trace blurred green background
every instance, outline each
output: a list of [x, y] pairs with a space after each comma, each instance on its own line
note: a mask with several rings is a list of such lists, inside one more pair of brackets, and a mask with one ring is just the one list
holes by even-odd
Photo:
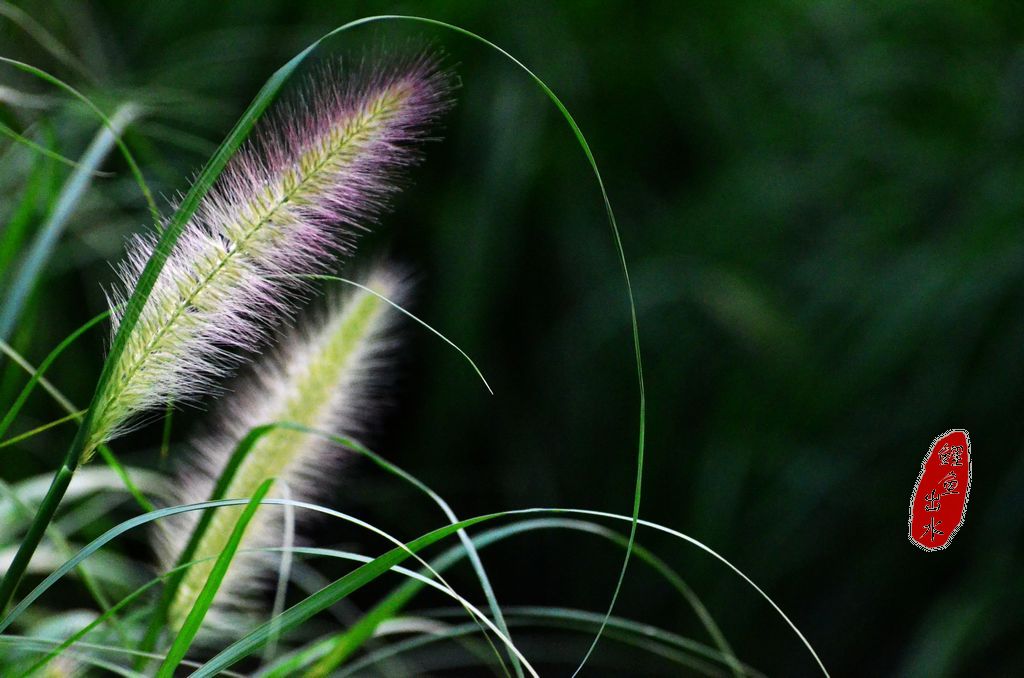
[[[184, 188], [266, 78], [291, 55], [333, 26], [370, 13], [414, 13], [460, 24], [497, 42], [536, 71], [562, 98], [589, 138], [620, 222], [637, 298], [648, 399], [643, 517], [683, 531], [721, 552], [767, 591], [803, 630], [835, 675], [1013, 675], [1023, 666], [1024, 424], [1024, 199], [1024, 15], [1014, 3], [910, 2], [577, 2], [34, 2], [18, 5], [69, 49], [62, 59], [0, 15], [0, 54], [34, 63], [68, 80], [110, 111], [128, 99], [151, 107], [127, 137], [155, 191], [169, 199]], [[637, 393], [623, 280], [595, 183], [564, 121], [525, 75], [484, 47], [439, 29], [390, 23], [340, 36], [323, 53], [358, 53], [362, 45], [431, 43], [444, 50], [463, 83], [442, 136], [359, 257], [389, 256], [409, 266], [420, 282], [413, 309], [475, 357], [497, 393], [490, 398], [461, 359], [433, 336], [409, 326], [403, 363], [373, 447], [434, 486], [462, 516], [528, 506], [570, 506], [630, 513], [636, 456]], [[13, 342], [33, 363], [105, 304], [102, 292], [128, 233], [146, 226], [145, 203], [115, 154], [72, 218]], [[537, 532], [484, 553], [501, 602], [603, 609], [608, 603], [622, 553], [592, 537]], [[814, 663], [782, 621], [740, 578], [692, 546], [642, 530], [639, 540], [677, 568], [703, 600], [740, 657], [771, 675], [814, 675]], [[970, 430], [976, 464], [967, 522], [948, 551], [924, 554], [906, 540], [907, 503], [929, 441], [954, 426]], [[0, 103], [0, 119], [75, 158], [97, 129], [93, 117], [55, 90], [4, 66]], [[335, 505], [411, 538], [444, 520], [429, 504], [368, 466], [354, 464]], [[617, 612], [699, 638], [702, 632], [690, 609], [648, 570], [633, 564]], [[69, 172], [3, 140], [0, 149], [0, 224], [10, 224], [33, 172], [56, 188]], [[52, 379], [77, 403], [87, 402], [101, 364], [106, 332], [97, 330], [52, 369]], [[36, 438], [0, 459], [7, 480], [53, 469], [73, 432], [68, 427]], [[113, 445], [127, 461], [155, 465], [158, 424]], [[60, 416], [52, 402], [36, 395], [20, 431]], [[194, 435], [204, 412], [190, 411], [175, 418], [175, 441]], [[8, 404], [25, 377], [5, 363], [0, 403]], [[569, 661], [582, 655], [589, 640], [577, 635], [558, 640]], [[49, 209], [43, 198], [29, 202], [29, 235]], [[318, 525], [321, 542], [365, 539]], [[608, 640], [596, 652], [612, 668], [621, 649]], [[655, 675], [667, 667], [650, 658], [633, 672]], [[0, 285], [9, 282], [12, 261], [0, 261]], [[460, 590], [472, 591], [472, 576], [462, 573]]]

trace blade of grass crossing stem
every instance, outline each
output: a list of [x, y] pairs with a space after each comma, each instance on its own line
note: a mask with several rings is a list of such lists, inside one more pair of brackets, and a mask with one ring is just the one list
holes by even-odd
[[[0, 353], [2, 353], [12, 360], [16, 365], [31, 375], [36, 371], [33, 367], [21, 354], [5, 341], [0, 340]], [[60, 392], [53, 384], [43, 377], [39, 377], [39, 383], [48, 394], [67, 412], [76, 411], [76, 409], [67, 398], [63, 396]]]
[[[278, 422], [253, 428], [239, 443], [211, 493], [210, 501], [217, 501], [223, 498], [237, 471], [260, 438], [277, 429], [291, 430], [323, 438], [352, 451], [365, 456], [386, 471], [401, 478], [423, 492], [441, 508], [450, 522], [454, 523], [458, 520], [448, 504], [435, 492], [424, 483], [404, 470], [392, 464], [356, 441], [332, 434], [289, 422]], [[168, 614], [169, 608], [184, 577], [183, 571], [169, 579], [142, 643], [141, 648], [148, 651], [155, 647]], [[470, 559], [501, 632], [507, 636], [503, 617], [485, 570], [471, 541], [464, 531], [459, 530], [458, 534]], [[178, 560], [178, 566], [194, 558], [196, 549], [212, 519], [212, 514], [206, 512], [199, 520]], [[137, 665], [140, 670], [145, 666]]]
[[0, 421], [0, 438], [4, 435], [17, 416], [35, 387], [40, 381], [45, 373], [51, 365], [63, 352], [69, 346], [83, 334], [97, 324], [106, 318], [109, 314], [109, 310], [95, 316], [66, 337], [51, 351], [35, 370], [30, 370], [30, 379], [20, 393], [11, 407]]
[[[0, 350], [9, 355], [15, 363], [32, 375], [16, 404], [18, 410], [23, 403], [23, 398], [27, 397], [35, 383], [41, 383], [54, 400], [77, 421], [81, 421], [83, 411], [78, 409], [54, 386], [41, 377], [44, 366], [34, 368], [10, 346], [0, 340]], [[151, 511], [154, 507], [132, 480], [124, 467], [116, 458], [109, 446], [104, 444], [99, 447], [99, 452], [104, 460], [123, 482], [129, 492], [144, 511]], [[44, 363], [46, 367], [71, 341], [110, 312], [106, 311], [90, 321], [70, 336], [49, 355]], [[0, 435], [5, 431], [17, 410], [13, 407], [7, 416], [0, 427]]]
[[84, 410], [80, 410], [71, 413], [30, 430], [7, 439], [0, 442], [0, 449], [4, 448], [31, 438], [64, 423], [78, 419], [84, 414]]
[[[84, 562], [76, 569], [87, 590], [100, 608], [103, 613], [111, 610], [111, 604], [99, 583]], [[62, 532], [55, 524], [50, 524], [47, 530], [47, 535], [57, 549], [66, 558], [72, 557], [70, 546]], [[4, 481], [0, 481], [0, 489], [11, 501], [14, 506], [25, 515], [27, 519], [31, 519], [33, 512], [29, 506], [23, 502], [17, 492]], [[123, 642], [128, 642], [128, 637], [116, 618], [111, 615], [110, 619], [113, 627]]]
[[198, 632], [206, 615], [238, 549], [246, 529], [275, 480], [271, 478], [262, 482], [238, 519], [226, 544], [216, 561], [205, 584], [172, 644], [157, 674], [157, 678], [172, 678], [179, 664], [186, 654]]
[[7, 341], [16, 326], [25, 302], [36, 285], [37, 281], [69, 219], [89, 186], [94, 172], [104, 160], [124, 129], [139, 114], [139, 109], [132, 104], [125, 104], [114, 113], [110, 127], [102, 127], [92, 141], [83, 156], [79, 165], [67, 179], [49, 215], [32, 243], [6, 293], [0, 316], [0, 340]]

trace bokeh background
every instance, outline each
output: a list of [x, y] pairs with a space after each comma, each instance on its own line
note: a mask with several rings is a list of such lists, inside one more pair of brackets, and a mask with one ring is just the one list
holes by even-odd
[[[618, 217], [634, 283], [647, 389], [647, 453], [641, 516], [696, 537], [727, 557], [769, 593], [805, 633], [835, 675], [1013, 675], [1024, 665], [1022, 560], [1024, 389], [1024, 15], [1011, 3], [913, 2], [578, 2], [61, 2], [43, 0], [18, 5], [65, 45], [72, 58], [58, 58], [10, 20], [0, 15], [0, 52], [58, 73], [110, 111], [126, 99], [147, 104], [151, 112], [126, 135], [155, 191], [168, 198], [184, 188], [273, 69], [326, 30], [369, 13], [413, 13], [453, 22], [487, 36], [529, 65], [559, 94], [588, 136]], [[420, 283], [413, 309], [474, 356], [497, 393], [490, 397], [461, 358], [434, 337], [409, 326], [400, 373], [372, 446], [437, 488], [461, 516], [536, 505], [631, 512], [639, 401], [623, 279], [595, 183], [569, 129], [541, 92], [504, 58], [462, 37], [431, 27], [387, 24], [332, 39], [323, 54], [357, 54], [367, 44], [399, 51], [424, 42], [444, 50], [463, 83], [442, 137], [358, 258], [391, 257], [409, 267]], [[68, 332], [105, 307], [102, 292], [127, 234], [146, 225], [145, 203], [116, 154], [77, 210], [12, 342], [36, 363]], [[593, 537], [536, 532], [483, 553], [502, 603], [605, 609], [621, 562], [621, 551]], [[682, 542], [642, 530], [638, 539], [675, 567], [703, 600], [740, 657], [771, 675], [814, 675], [814, 663], [776, 613], [724, 565]], [[970, 430], [976, 466], [966, 524], [946, 552], [922, 553], [906, 540], [908, 499], [930, 440], [954, 426]], [[4, 67], [0, 84], [37, 96], [30, 101], [0, 100], [0, 118], [77, 158], [96, 130], [95, 120], [55, 90]], [[427, 502], [368, 466], [353, 463], [335, 504], [410, 539], [444, 520]], [[705, 640], [694, 614], [658, 577], [634, 563], [616, 612]], [[68, 170], [2, 143], [0, 227], [11, 224], [29, 173], [46, 171], [58, 187]], [[104, 331], [80, 341], [52, 370], [52, 379], [76, 402], [87, 402], [102, 361]], [[59, 428], [0, 456], [7, 480], [53, 469], [73, 431]], [[610, 640], [596, 650], [594, 675], [657, 675], [669, 665], [628, 657]], [[133, 464], [157, 466], [158, 424], [114, 445]], [[552, 650], [568, 659], [550, 669], [560, 676], [589, 644], [585, 635], [564, 635]], [[175, 417], [174, 441], [187, 441], [206, 414], [191, 410]], [[42, 396], [33, 399], [25, 429], [61, 413]], [[8, 404], [24, 375], [4, 363], [0, 396]], [[319, 524], [318, 540], [337, 544], [366, 538]], [[28, 234], [45, 217], [49, 204], [43, 198], [29, 204]], [[8, 283], [13, 262], [0, 261], [0, 285]], [[465, 571], [453, 580], [469, 593], [473, 579]]]

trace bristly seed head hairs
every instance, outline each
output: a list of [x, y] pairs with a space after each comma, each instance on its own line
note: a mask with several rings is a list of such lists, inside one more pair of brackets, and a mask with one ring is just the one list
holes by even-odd
[[[418, 161], [417, 143], [427, 138], [429, 126], [449, 107], [452, 79], [433, 56], [425, 55], [385, 68], [357, 67], [353, 72], [340, 66], [320, 70], [292, 102], [280, 105], [269, 123], [236, 155], [182, 233], [153, 288], [107, 386], [97, 401], [93, 427], [83, 458], [88, 459], [97, 446], [131, 427], [138, 414], [166, 402], [195, 400], [239, 363], [239, 353], [257, 348], [274, 322], [291, 312], [301, 285], [288, 275], [322, 272], [351, 250], [357, 233], [381, 213], [395, 188], [395, 171]], [[132, 237], [126, 259], [117, 270], [122, 284], [108, 295], [116, 331], [122, 310], [156, 244], [155, 234]]]
[[[330, 303], [329, 310], [319, 322], [304, 325], [300, 335], [285, 343], [272, 357], [261, 362], [224, 405], [216, 435], [197, 442], [198, 455], [182, 462], [174, 500], [181, 505], [208, 500], [217, 480], [224, 473], [238, 443], [256, 426], [287, 422], [352, 438], [364, 431], [378, 400], [397, 341], [390, 330], [399, 313], [377, 294], [398, 303], [407, 296], [405, 282], [393, 272], [378, 267], [364, 284], [375, 293], [360, 289]], [[293, 498], [311, 501], [333, 486], [332, 478], [347, 450], [317, 435], [279, 427], [260, 437], [238, 467], [225, 492], [225, 498], [249, 498], [267, 477], [286, 483]], [[170, 623], [178, 629], [192, 607], [213, 566], [213, 560], [224, 548], [243, 508], [218, 508], [191, 557], [203, 561], [190, 567], [181, 582], [170, 609]], [[274, 569], [266, 554], [241, 552], [234, 558], [211, 609], [211, 628], [223, 627], [232, 612], [251, 608], [252, 594], [259, 590], [260, 575]], [[199, 521], [194, 511], [159, 523], [156, 546], [165, 571], [174, 566]], [[280, 545], [282, 507], [261, 507], [248, 527], [240, 548], [251, 549]], [[272, 496], [282, 496], [276, 484]]]

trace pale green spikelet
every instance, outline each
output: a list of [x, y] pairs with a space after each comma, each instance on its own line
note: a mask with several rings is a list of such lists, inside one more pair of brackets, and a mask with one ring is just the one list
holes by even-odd
[[[388, 354], [394, 343], [387, 333], [398, 313], [382, 296], [391, 299], [404, 297], [399, 277], [387, 271], [377, 270], [365, 285], [376, 294], [360, 289], [346, 296], [312, 329], [285, 345], [273, 358], [258, 365], [253, 375], [226, 404], [221, 429], [214, 438], [198, 442], [199, 459], [185, 466], [176, 499], [180, 504], [207, 500], [239, 441], [255, 426], [286, 421], [347, 436], [359, 435], [375, 407], [376, 392]], [[344, 448], [318, 437], [292, 430], [276, 429], [261, 437], [238, 468], [225, 493], [226, 498], [249, 498], [264, 479], [272, 477], [284, 480], [294, 498], [309, 499], [332, 484], [329, 477], [345, 454]], [[251, 593], [265, 557], [242, 554], [236, 557], [220, 589], [212, 612], [230, 613], [231, 609], [247, 607], [246, 593]], [[218, 508], [192, 557], [200, 559], [218, 555], [226, 543], [242, 508]], [[171, 623], [176, 628], [181, 624], [212, 568], [212, 559], [191, 567], [182, 581], [170, 610]], [[198, 518], [182, 516], [179, 521], [169, 521], [160, 534], [159, 550], [165, 568], [171, 568], [183, 549]], [[261, 507], [242, 542], [242, 549], [274, 545], [281, 512], [279, 507]]]

